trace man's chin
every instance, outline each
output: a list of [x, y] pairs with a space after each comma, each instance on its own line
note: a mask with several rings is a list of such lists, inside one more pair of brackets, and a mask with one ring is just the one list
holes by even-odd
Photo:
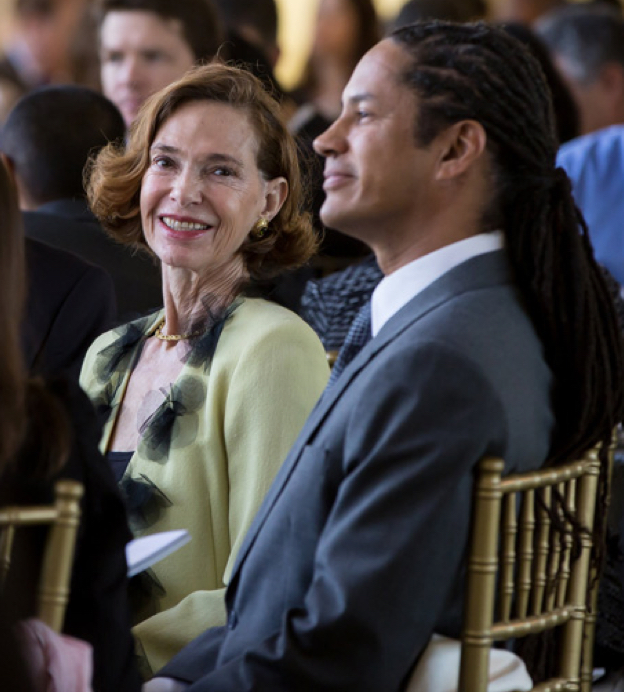
[[322, 206], [320, 210], [320, 217], [322, 222], [325, 227], [335, 230], [350, 236], [357, 237], [354, 227], [357, 225], [353, 223], [352, 216], [348, 211], [338, 205], [330, 204], [326, 201]]

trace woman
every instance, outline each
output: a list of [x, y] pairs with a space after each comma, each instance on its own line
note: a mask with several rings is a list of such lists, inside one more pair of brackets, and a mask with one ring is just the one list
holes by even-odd
[[125, 153], [111, 146], [98, 155], [87, 190], [92, 209], [110, 233], [122, 242], [150, 249], [162, 265], [164, 310], [99, 337], [86, 356], [81, 382], [106, 419], [101, 448], [113, 462], [130, 507], [132, 528], [140, 535], [171, 529], [188, 529], [193, 541], [157, 565], [141, 585], [144, 603], [135, 602], [135, 634], [150, 669], [156, 670], [202, 630], [225, 621], [224, 588], [246, 531], [275, 474], [328, 379], [324, 350], [311, 329], [292, 313], [272, 303], [246, 296], [245, 287], [252, 280], [263, 280], [305, 262], [316, 246], [308, 218], [300, 213], [301, 193], [295, 146], [280, 117], [278, 105], [251, 74], [231, 67], [214, 64], [196, 69], [155, 96], [146, 105], [133, 128]]
[[380, 23], [372, 0], [320, 0], [311, 51], [301, 84], [292, 95], [299, 107], [289, 122], [289, 128], [301, 140], [305, 154], [303, 158], [306, 176], [310, 180], [311, 200], [315, 227], [322, 238], [322, 244], [314, 265], [318, 274], [323, 275], [345, 268], [370, 252], [362, 242], [331, 229], [325, 229], [320, 219], [319, 212], [324, 199], [323, 184], [323, 160], [313, 150], [312, 141], [327, 129], [340, 113], [342, 93], [359, 59], [381, 39]]
[[[3, 336], [0, 345], [0, 473], [0, 505], [51, 503], [56, 478], [71, 478], [81, 482], [84, 488], [69, 599], [63, 631], [92, 644], [94, 669], [93, 692], [131, 692], [140, 688], [140, 681], [135, 665], [127, 596], [125, 545], [130, 538], [125, 509], [113, 477], [97, 449], [99, 431], [94, 413], [86, 397], [75, 384], [60, 379], [48, 382], [27, 377], [20, 346], [20, 330], [25, 282], [24, 243], [15, 187], [4, 165], [0, 164], [0, 213], [3, 219], [0, 237], [0, 326]], [[5, 624], [33, 615], [45, 530], [33, 528], [20, 530], [15, 540], [10, 571], [2, 591], [0, 622], [4, 628], [3, 639], [9, 635]], [[20, 690], [17, 680], [8, 681], [6, 677], [16, 661], [12, 659], [0, 662], [0, 689]], [[2, 653], [8, 656], [3, 640]]]
[[[381, 39], [381, 26], [372, 0], [321, 0], [318, 10], [310, 55], [304, 73], [301, 85], [295, 95], [301, 101], [313, 106], [314, 112], [323, 118], [330, 124], [337, 118], [341, 110], [342, 92], [360, 58]], [[304, 112], [293, 118], [296, 125]]]

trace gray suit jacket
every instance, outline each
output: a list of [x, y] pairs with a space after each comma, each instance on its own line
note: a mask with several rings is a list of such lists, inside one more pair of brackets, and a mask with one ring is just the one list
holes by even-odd
[[204, 632], [158, 674], [194, 683], [191, 690], [245, 691], [344, 690], [386, 692], [400, 689], [433, 632], [458, 637], [461, 617], [461, 583], [469, 526], [474, 467], [484, 455], [504, 456], [507, 472], [539, 467], [547, 457], [553, 420], [550, 404], [551, 373], [544, 360], [542, 347], [511, 280], [504, 251], [474, 257], [443, 276], [395, 314], [322, 396], [280, 471], [243, 544], [227, 590], [228, 626]]

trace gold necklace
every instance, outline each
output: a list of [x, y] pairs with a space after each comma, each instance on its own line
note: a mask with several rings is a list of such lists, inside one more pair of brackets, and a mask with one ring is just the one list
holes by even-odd
[[162, 329], [165, 324], [165, 318], [163, 318], [158, 324], [154, 332], [154, 335], [157, 339], [167, 341], [179, 341], [188, 339], [199, 336], [204, 332], [200, 331], [184, 334], [163, 334]]

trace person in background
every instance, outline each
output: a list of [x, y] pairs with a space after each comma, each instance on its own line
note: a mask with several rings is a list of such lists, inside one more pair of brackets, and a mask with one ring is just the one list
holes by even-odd
[[[335, 365], [329, 385], [300, 434], [244, 541], [227, 590], [228, 626], [208, 630], [171, 661], [144, 690], [153, 690], [161, 679], [190, 692], [261, 690], [355, 690], [369, 692], [402, 690], [434, 633], [459, 639], [475, 467], [484, 456], [501, 457], [507, 474], [567, 463], [599, 442], [602, 482], [606, 484], [613, 427], [624, 417], [624, 352], [615, 310], [571, 195], [569, 179], [555, 164], [557, 147], [550, 94], [539, 64], [522, 44], [501, 29], [483, 24], [457, 24], [434, 21], [401, 27], [363, 56], [344, 91], [342, 114], [314, 144], [326, 160], [322, 217], [328, 224], [368, 242], [385, 277], [357, 317]], [[604, 522], [604, 495], [600, 494], [598, 512]], [[595, 531], [597, 545], [603, 543], [602, 523]]]
[[547, 47], [554, 62], [577, 105], [580, 119], [579, 134], [585, 134], [614, 125], [624, 123], [624, 19], [621, 8], [602, 2], [565, 6], [542, 17], [535, 27], [538, 35]]
[[322, 161], [312, 149], [312, 141], [333, 122], [340, 112], [342, 91], [358, 61], [381, 37], [381, 25], [372, 0], [320, 0], [311, 50], [301, 83], [291, 95], [300, 106], [289, 122], [289, 127], [302, 143], [304, 167], [310, 193], [315, 227], [323, 242], [314, 263], [315, 274], [322, 275], [341, 269], [366, 255], [369, 251], [362, 243], [324, 225], [320, 220], [319, 211], [323, 201], [322, 182]]
[[[76, 254], [87, 261], [106, 270], [113, 279], [119, 320], [127, 321], [163, 305], [160, 272], [153, 259], [146, 254], [132, 252], [108, 236], [88, 208], [83, 180], [84, 168], [89, 158], [110, 142], [123, 141], [125, 134], [125, 124], [118, 110], [110, 100], [91, 89], [65, 85], [36, 90], [20, 101], [11, 113], [0, 138], [0, 146], [15, 174], [27, 237]], [[92, 342], [101, 332], [92, 335]]]
[[490, 4], [490, 19], [499, 22], [515, 22], [524, 24], [529, 26], [543, 15], [556, 8], [567, 5], [567, 0], [498, 0]]
[[302, 195], [295, 143], [287, 130], [277, 103], [250, 72], [215, 63], [196, 69], [150, 99], [136, 121], [125, 150], [111, 145], [100, 153], [92, 169], [88, 187], [91, 208], [110, 233], [132, 247], [148, 247], [162, 262], [164, 309], [104, 335], [93, 344], [84, 362], [81, 383], [106, 420], [101, 448], [109, 457], [131, 509], [131, 522], [138, 536], [182, 527], [190, 532], [193, 541], [159, 564], [135, 588], [135, 634], [149, 670], [156, 670], [208, 626], [225, 623], [224, 593], [238, 550], [265, 492], [326, 383], [329, 374], [323, 347], [312, 330], [295, 314], [275, 304], [247, 295], [250, 280], [267, 278], [306, 262], [317, 244], [308, 216], [301, 213]]
[[524, 24], [510, 22], [501, 24], [501, 27], [529, 48], [534, 56], [539, 61], [551, 92], [558, 138], [560, 145], [580, 135], [580, 118], [578, 109], [570, 90], [553, 63], [552, 59], [547, 48], [535, 31]]
[[486, 14], [487, 6], [483, 0], [408, 0], [401, 8], [395, 17], [390, 23], [390, 31], [416, 21], [438, 19], [452, 21], [465, 22], [483, 18]]
[[[224, 36], [217, 11], [211, 0], [99, 0], [96, 23], [98, 27], [100, 50], [102, 92], [119, 108], [128, 127], [132, 124], [146, 99], [179, 78], [195, 64], [211, 60], [220, 50]], [[220, 55], [227, 57], [227, 50]]]
[[52, 83], [63, 83], [71, 80], [72, 75], [70, 53], [70, 46], [72, 38], [80, 19], [85, 0], [13, 0], [15, 22], [6, 53], [0, 62], [9, 64], [20, 80], [28, 89]]
[[[58, 377], [47, 379], [29, 377], [21, 351], [20, 335], [26, 283], [24, 257], [24, 241], [15, 187], [6, 167], [0, 161], [0, 212], [4, 221], [0, 238], [0, 326], [3, 336], [0, 346], [0, 387], [3, 394], [0, 401], [0, 506], [52, 503], [54, 480], [68, 478], [80, 481], [84, 489], [69, 597], [63, 632], [93, 645], [93, 692], [135, 692], [141, 685], [136, 668], [128, 607], [125, 546], [130, 537], [125, 508], [112, 474], [97, 449], [99, 431], [94, 411], [76, 383]], [[3, 621], [10, 622], [33, 616], [38, 577], [45, 535], [41, 528], [20, 529], [13, 549], [11, 565], [0, 599]], [[18, 689], [17, 685], [3, 685], [2, 689]], [[6, 673], [4, 664], [0, 676]]]
[[0, 60], [0, 131], [10, 112], [19, 99], [24, 96], [28, 89], [26, 85], [22, 80], [15, 69], [8, 60]]
[[28, 288], [26, 306], [22, 328], [22, 340], [25, 361], [30, 373], [48, 376], [63, 374], [77, 382], [85, 354], [92, 341], [117, 323], [115, 291], [111, 277], [104, 269], [83, 260], [74, 254], [31, 238], [25, 238]]
[[280, 48], [278, 42], [278, 10], [275, 0], [214, 0], [217, 7], [227, 27], [234, 30], [242, 37], [261, 51], [272, 69], [276, 67], [280, 54]]
[[340, 113], [342, 92], [355, 66], [364, 53], [368, 50], [379, 40], [381, 33], [381, 26], [372, 0], [321, 0], [319, 6], [313, 33], [311, 50], [298, 91], [297, 96], [301, 103], [310, 106], [327, 122], [331, 123]]

